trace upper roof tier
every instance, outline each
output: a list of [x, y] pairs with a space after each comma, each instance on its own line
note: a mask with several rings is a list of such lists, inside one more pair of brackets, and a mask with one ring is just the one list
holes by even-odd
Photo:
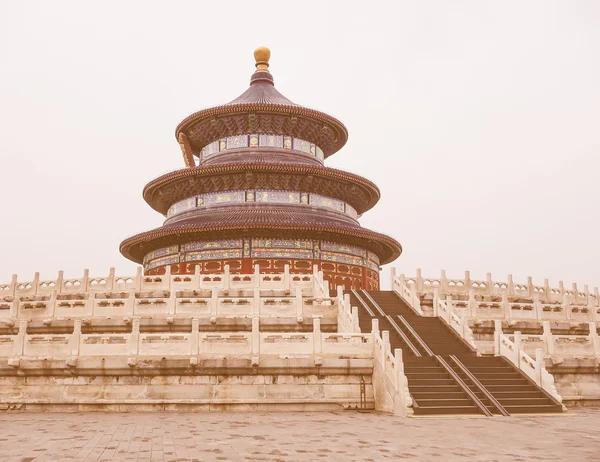
[[186, 136], [193, 155], [197, 156], [202, 148], [215, 141], [228, 136], [252, 134], [286, 135], [309, 141], [322, 149], [325, 157], [332, 155], [344, 146], [348, 137], [348, 130], [339, 120], [324, 113], [295, 104], [283, 95], [275, 88], [273, 78], [268, 69], [270, 52], [267, 48], [258, 48], [254, 53], [256, 64], [256, 72], [251, 76], [249, 88], [238, 97], [226, 104], [202, 110], [191, 115], [182, 121], [176, 128], [176, 139], [181, 142], [181, 135]]

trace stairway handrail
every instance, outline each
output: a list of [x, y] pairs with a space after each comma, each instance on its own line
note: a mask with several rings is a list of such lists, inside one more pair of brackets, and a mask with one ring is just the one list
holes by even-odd
[[357, 299], [363, 306], [372, 317], [375, 317], [375, 315], [368, 305], [366, 303], [358, 293], [355, 288], [350, 290]]
[[372, 304], [375, 308], [380, 314], [382, 316], [387, 316], [385, 312], [383, 310], [378, 304], [366, 290], [362, 289], [362, 292]]
[[416, 292], [416, 287], [410, 287], [406, 284], [403, 274], [398, 277], [394, 274], [392, 274], [392, 291], [398, 295], [402, 299], [419, 315], [423, 316], [425, 315], [421, 307], [419, 298]]
[[401, 322], [416, 340], [429, 356], [434, 356], [433, 352], [424, 341], [420, 336], [414, 329], [406, 320], [402, 315], [397, 315], [397, 316]]
[[422, 357], [422, 354], [420, 352], [414, 345], [410, 340], [407, 335], [403, 332], [391, 316], [387, 315], [385, 317], [390, 323], [401, 337], [413, 353], [414, 355], [418, 357]]
[[497, 409], [502, 415], [506, 416], [510, 415], [506, 410], [492, 394], [485, 388], [468, 368], [454, 355], [449, 355], [450, 359], [460, 368], [475, 385], [488, 399]]
[[459, 385], [463, 390], [472, 400], [476, 405], [486, 416], [491, 417], [492, 414], [473, 392], [462, 380], [456, 373], [446, 362], [440, 355], [436, 355], [435, 357], [442, 366], [452, 377]]

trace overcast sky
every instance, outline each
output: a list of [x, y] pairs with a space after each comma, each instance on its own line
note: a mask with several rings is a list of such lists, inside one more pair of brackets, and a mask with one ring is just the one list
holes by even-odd
[[600, 1], [373, 1], [229, 2], [171, 1], [33, 2], [0, 0], [0, 282], [8, 282], [13, 273], [29, 281], [38, 270], [43, 278], [54, 278], [60, 268], [69, 276], [79, 276], [85, 268], [101, 276], [113, 265], [120, 274], [134, 274], [136, 266], [120, 255], [118, 245], [127, 236], [159, 226], [163, 219], [141, 199], [142, 186], [157, 176], [184, 165], [173, 131], [180, 121], [197, 110], [230, 101], [245, 90], [254, 68], [253, 50], [260, 45], [272, 48], [271, 69], [277, 88], [292, 101], [330, 113], [346, 123], [350, 134], [348, 144], [326, 164], [365, 176], [381, 187], [382, 201], [361, 219], [362, 225], [397, 238], [405, 248], [395, 265], [400, 272], [413, 273], [418, 266], [429, 276], [444, 268], [450, 276], [461, 276], [466, 269], [477, 279], [490, 272], [499, 280], [512, 272], [516, 278], [596, 285], [600, 284], [600, 168]]

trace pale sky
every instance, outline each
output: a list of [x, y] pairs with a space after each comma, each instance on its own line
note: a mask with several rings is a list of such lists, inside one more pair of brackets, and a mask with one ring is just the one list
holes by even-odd
[[[360, 220], [362, 225], [400, 240], [405, 253], [392, 265], [408, 275], [420, 266], [425, 274], [437, 276], [442, 268], [455, 278], [470, 270], [473, 278], [484, 278], [487, 271], [503, 281], [509, 272], [519, 281], [530, 275], [540, 284], [546, 278], [594, 286], [600, 284], [600, 209], [600, 2], [594, 1], [338, 1], [265, 2], [135, 1], [0, 1], [0, 282], [9, 282], [13, 272], [28, 281], [36, 270], [49, 280], [62, 268], [67, 276], [78, 277], [88, 267], [93, 275], [105, 275], [113, 265], [121, 275], [134, 274], [136, 266], [120, 255], [118, 245], [127, 236], [159, 226], [164, 219], [141, 199], [142, 186], [157, 176], [184, 166], [173, 131], [180, 121], [197, 110], [230, 101], [246, 89], [254, 68], [253, 51], [258, 45], [271, 47], [271, 69], [277, 88], [292, 101], [337, 116], [350, 130], [348, 145], [328, 160], [327, 165], [363, 175], [381, 188], [382, 200]], [[388, 287], [387, 267], [382, 286]]]

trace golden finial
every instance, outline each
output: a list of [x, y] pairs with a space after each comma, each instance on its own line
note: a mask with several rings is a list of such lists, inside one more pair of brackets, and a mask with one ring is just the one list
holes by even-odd
[[254, 51], [254, 55], [256, 63], [256, 70], [261, 71], [270, 72], [268, 71], [270, 55], [271, 54], [269, 49], [265, 47], [259, 47]]

